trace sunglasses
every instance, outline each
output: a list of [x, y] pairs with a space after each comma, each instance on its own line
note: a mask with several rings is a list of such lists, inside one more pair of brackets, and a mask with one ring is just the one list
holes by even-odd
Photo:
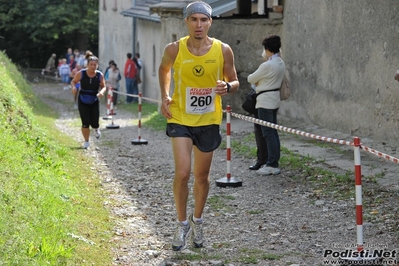
[[98, 61], [98, 58], [95, 56], [90, 56], [88, 59], [88, 61]]

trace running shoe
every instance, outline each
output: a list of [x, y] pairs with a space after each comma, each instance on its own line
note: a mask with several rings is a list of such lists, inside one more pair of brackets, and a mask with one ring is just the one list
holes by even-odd
[[189, 223], [186, 225], [182, 224], [184, 223], [179, 222], [172, 242], [172, 247], [173, 251], [180, 251], [186, 248], [187, 244], [189, 235], [190, 237], [191, 230], [190, 223]]
[[90, 145], [91, 144], [87, 141], [85, 141], [83, 145], [84, 150], [85, 149], [88, 149]]
[[194, 222], [193, 219], [193, 215], [190, 215], [189, 220], [190, 225], [192, 229], [191, 240], [195, 248], [199, 248], [203, 247], [203, 230], [202, 228], [203, 222]]
[[102, 138], [101, 137], [101, 132], [99, 128], [95, 130], [95, 137], [98, 139]]

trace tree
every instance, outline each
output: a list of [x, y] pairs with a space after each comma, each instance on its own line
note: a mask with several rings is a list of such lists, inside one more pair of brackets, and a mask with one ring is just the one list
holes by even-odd
[[7, 55], [15, 62], [23, 66], [38, 67], [43, 67], [51, 53], [56, 53], [59, 57], [64, 55], [68, 46], [81, 51], [92, 50], [95, 54], [98, 49], [98, 0], [0, 0], [0, 37], [0, 50], [6, 50]]

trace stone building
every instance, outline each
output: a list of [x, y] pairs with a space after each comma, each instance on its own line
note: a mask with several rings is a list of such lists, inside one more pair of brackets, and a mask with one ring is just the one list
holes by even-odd
[[[283, 6], [283, 15], [270, 12], [270, 4], [275, 5], [278, 1], [252, 1], [248, 0], [226, 1], [208, 0], [215, 12], [211, 29], [209, 34], [229, 44], [234, 51], [236, 66], [241, 85], [239, 93], [224, 98], [224, 104], [230, 104], [235, 112], [242, 113], [241, 102], [250, 87], [245, 78], [256, 69], [262, 61], [261, 54], [262, 50], [261, 41], [268, 34], [279, 34], [282, 38], [283, 57], [290, 74], [292, 93], [291, 99], [283, 102], [280, 114], [363, 138], [371, 138], [393, 144], [399, 141], [399, 100], [399, 83], [392, 78], [399, 67], [399, 48], [397, 44], [399, 35], [399, 0], [382, 0], [378, 1], [366, 0], [337, 1], [319, 0], [281, 0], [277, 3]], [[183, 21], [184, 8], [188, 1], [131, 0], [101, 0], [100, 5], [100, 40], [99, 55], [102, 60], [100, 67], [104, 69], [109, 59], [116, 59], [119, 66], [123, 66], [127, 52], [135, 51], [140, 53], [145, 66], [142, 90], [145, 96], [158, 99], [159, 93], [157, 70], [164, 47], [167, 43], [178, 39], [187, 33]], [[263, 5], [264, 14], [260, 12], [259, 5]], [[248, 15], [248, 3], [252, 4]], [[226, 5], [235, 3], [236, 7]]]

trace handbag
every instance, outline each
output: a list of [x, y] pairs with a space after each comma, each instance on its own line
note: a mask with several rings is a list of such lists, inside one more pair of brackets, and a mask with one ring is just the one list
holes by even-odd
[[251, 89], [251, 90], [245, 97], [243, 104], [242, 103], [242, 108], [249, 113], [254, 114], [257, 112], [255, 107], [256, 103], [256, 97], [257, 97], [256, 93], [254, 89]]
[[280, 89], [280, 100], [284, 100], [288, 99], [291, 93], [289, 81], [288, 76], [288, 71], [286, 71]]
[[[257, 109], [255, 108], [256, 104], [256, 100], [257, 96], [268, 91], [263, 91], [257, 94], [255, 90], [253, 89], [251, 89], [251, 90], [245, 97], [244, 101], [242, 105], [242, 108], [249, 113], [254, 114], [258, 113], [257, 112]], [[276, 90], [272, 90], [270, 91], [274, 91]]]

